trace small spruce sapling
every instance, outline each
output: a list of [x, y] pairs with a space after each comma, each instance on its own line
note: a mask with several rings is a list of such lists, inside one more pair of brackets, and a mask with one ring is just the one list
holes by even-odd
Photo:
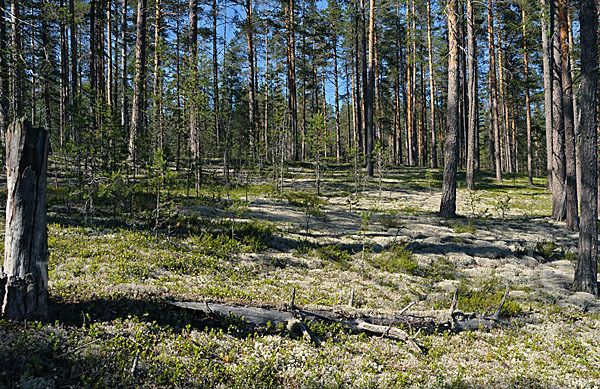
[[494, 204], [494, 208], [499, 215], [500, 215], [503, 220], [505, 219], [506, 214], [510, 208], [510, 203], [511, 197], [508, 193], [502, 198], [498, 198], [496, 199], [496, 203]]
[[306, 140], [312, 152], [315, 169], [317, 195], [321, 195], [321, 178], [325, 153], [327, 146], [327, 139], [323, 117], [323, 113], [319, 112], [314, 114], [308, 122], [307, 135]]

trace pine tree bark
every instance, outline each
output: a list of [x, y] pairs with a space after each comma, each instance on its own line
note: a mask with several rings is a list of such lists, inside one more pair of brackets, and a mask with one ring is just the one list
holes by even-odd
[[[265, 47], [264, 55], [265, 67], [264, 78], [265, 76], [264, 89], [264, 110], [263, 125], [264, 151], [265, 159], [269, 158], [268, 157], [269, 151], [269, 135], [268, 131], [269, 125], [269, 29], [268, 24], [265, 27], [264, 39]], [[292, 146], [295, 147], [296, 138], [294, 136], [292, 142]], [[295, 157], [295, 149], [292, 153]], [[216, 28], [216, 24], [214, 27]], [[216, 56], [215, 59], [216, 62]]]
[[510, 151], [509, 128], [509, 122], [508, 111], [506, 101], [506, 84], [504, 78], [503, 44], [500, 32], [498, 32], [498, 47], [497, 49], [498, 55], [497, 69], [498, 75], [497, 93], [499, 97], [497, 109], [500, 119], [498, 123], [499, 124], [500, 144], [501, 145], [500, 150], [501, 162], [503, 162], [505, 171], [512, 173], [512, 168]]
[[138, 0], [137, 9], [136, 35], [135, 58], [135, 71], [132, 110], [128, 149], [128, 160], [135, 165], [137, 156], [137, 140], [143, 126], [144, 121], [143, 116], [143, 111], [144, 105], [143, 100], [146, 69], [146, 44], [145, 40], [146, 30], [146, 0]]
[[428, 62], [429, 78], [430, 100], [430, 115], [431, 137], [431, 168], [438, 168], [437, 157], [437, 147], [435, 123], [435, 109], [434, 86], [433, 54], [432, 44], [431, 23], [431, 1], [427, 0], [427, 28], [428, 50]]
[[565, 161], [565, 136], [563, 102], [562, 75], [560, 31], [559, 0], [551, 0], [550, 8], [551, 20], [552, 42], [552, 129], [553, 150], [552, 151], [553, 158], [552, 199], [553, 204], [552, 211], [552, 217], [556, 220], [564, 220], [566, 212], [565, 203], [562, 197], [566, 196], [565, 189], [566, 168]]
[[567, 14], [568, 12], [567, 0], [559, 0], [560, 38], [562, 94], [563, 102], [563, 119], [565, 143], [566, 202], [565, 206], [566, 210], [566, 225], [569, 230], [574, 231], [579, 230], [577, 185], [576, 170], [575, 141], [575, 124], [573, 106], [572, 85], [569, 52], [569, 27]]
[[414, 144], [413, 124], [414, 122], [413, 118], [414, 112], [413, 103], [414, 87], [412, 83], [413, 78], [412, 75], [412, 68], [415, 66], [411, 59], [411, 49], [412, 45], [410, 43], [412, 39], [411, 37], [410, 18], [410, 5], [409, 0], [406, 0], [406, 51], [406, 91], [405, 95], [406, 135], [407, 163], [410, 167], [415, 165]]
[[[490, 101], [489, 106], [491, 111], [490, 118], [490, 123], [493, 123], [493, 137], [490, 136], [491, 141], [493, 139], [493, 157], [492, 159], [497, 182], [502, 182], [502, 169], [500, 137], [499, 120], [497, 95], [496, 70], [495, 42], [494, 33], [494, 23], [493, 4], [492, 0], [488, 0], [488, 36], [489, 58], [489, 88], [488, 92], [490, 96]], [[490, 153], [492, 149], [490, 146]]]
[[580, 5], [581, 73], [581, 117], [580, 121], [581, 135], [581, 145], [579, 151], [579, 156], [582, 165], [581, 174], [581, 215], [577, 262], [573, 285], [574, 290], [598, 295], [597, 269], [598, 235], [598, 197], [597, 174], [598, 169], [597, 154], [597, 110], [596, 106], [597, 98], [597, 36], [598, 16], [597, 3], [593, 0], [581, 0]]
[[[52, 132], [53, 127], [52, 123], [51, 106], [51, 87], [50, 82], [51, 76], [54, 71], [48, 51], [44, 49], [44, 55], [41, 62], [41, 67], [40, 74], [42, 78], [43, 118], [44, 125], [48, 132]], [[47, 7], [43, 7], [41, 14], [41, 38], [43, 47], [51, 47], [49, 23], [49, 16]]]
[[19, 119], [8, 127], [6, 142], [7, 191], [4, 266], [0, 275], [0, 301], [2, 301], [2, 318], [20, 320], [34, 318], [46, 318], [48, 314], [48, 257], [46, 199], [46, 176], [48, 145], [48, 132], [42, 128], [34, 128], [24, 119]]
[[[212, 39], [213, 49], [212, 53], [213, 77], [213, 96], [214, 118], [214, 127], [216, 143], [216, 149], [219, 150], [221, 142], [220, 112], [219, 86], [218, 59], [217, 34], [217, 23], [219, 12], [217, 0], [212, 0], [212, 20], [213, 24]], [[264, 117], [268, 117], [267, 111]]]
[[542, 58], [543, 74], [544, 96], [545, 129], [546, 137], [547, 186], [549, 190], [553, 189], [552, 181], [553, 161], [553, 153], [552, 108], [552, 71], [550, 57], [550, 51], [547, 24], [546, 23], [546, 5], [545, 0], [540, 0], [540, 15], [542, 42]]
[[359, 143], [358, 136], [359, 127], [358, 120], [358, 104], [356, 100], [357, 92], [355, 76], [354, 55], [352, 48], [351, 50], [351, 62], [350, 67], [352, 102], [352, 109], [353, 131], [353, 141], [352, 146], [354, 153], [357, 153], [359, 148], [358, 143]]
[[361, 63], [360, 56], [361, 58], [360, 39], [361, 11], [358, 4], [358, 0], [356, 0], [356, 6], [355, 10], [356, 14], [355, 21], [355, 35], [354, 33], [355, 41], [354, 49], [355, 58], [354, 56], [355, 80], [356, 103], [357, 123], [358, 145], [357, 152], [361, 155], [365, 153], [364, 140], [364, 135], [363, 131], [365, 118], [362, 108], [363, 105], [362, 90], [361, 86], [365, 87], [363, 82], [362, 84], [363, 77], [361, 77]]
[[248, 63], [248, 93], [249, 115], [249, 143], [252, 155], [255, 153], [255, 141], [257, 125], [256, 104], [256, 97], [255, 78], [254, 53], [253, 22], [252, 0], [245, 0], [246, 20], [247, 53]]
[[[94, 99], [97, 97], [98, 87], [98, 82], [96, 79], [96, 62], [97, 58], [96, 51], [96, 41], [97, 37], [96, 28], [96, 10], [98, 7], [98, 0], [90, 0], [90, 10], [89, 14], [90, 28], [90, 43], [89, 48], [90, 64], [89, 73], [90, 87], [92, 95]], [[90, 105], [95, 106], [95, 101]], [[95, 108], [91, 107], [92, 111]]]
[[529, 77], [528, 54], [528, 50], [526, 28], [527, 21], [526, 18], [526, 12], [524, 8], [522, 8], [522, 18], [523, 26], [522, 24], [523, 38], [523, 58], [524, 64], [525, 86], [526, 119], [527, 133], [527, 162], [528, 184], [533, 186], [532, 175], [533, 175], [532, 168], [532, 144], [531, 121], [530, 93], [529, 88]]
[[361, 57], [361, 82], [362, 96], [361, 115], [363, 119], [362, 124], [362, 128], [361, 130], [363, 139], [364, 163], [368, 170], [369, 150], [369, 122], [368, 113], [369, 85], [368, 62], [367, 58], [368, 42], [367, 44], [368, 37], [366, 27], [366, 11], [365, 0], [360, 0], [360, 19], [361, 41], [361, 49], [360, 53]]
[[78, 56], [77, 33], [76, 20], [75, 11], [74, 0], [69, 0], [70, 32], [70, 40], [71, 62], [71, 85], [72, 103], [74, 103], [76, 98], [78, 94]]
[[155, 130], [155, 145], [158, 150], [163, 150], [164, 131], [163, 120], [163, 109], [162, 80], [161, 71], [162, 39], [161, 35], [162, 23], [162, 17], [161, 0], [155, 0], [154, 34], [154, 68], [153, 91], [153, 122]]
[[[64, 16], [60, 18], [59, 27], [60, 66], [59, 87], [59, 123], [58, 127], [59, 131], [59, 147], [62, 149], [65, 137], [65, 128], [67, 120], [67, 105], [69, 97], [69, 83], [68, 76], [69, 78], [68, 55], [68, 45], [66, 35], [66, 28], [65, 19]], [[60, 0], [59, 4], [62, 10], [64, 6], [64, 0]], [[0, 7], [4, 8], [2, 2], [0, 2]], [[4, 133], [2, 125], [2, 139]]]
[[120, 28], [121, 40], [121, 108], [121, 126], [124, 133], [127, 133], [128, 129], [128, 109], [127, 92], [128, 88], [127, 67], [127, 0], [122, 0], [121, 5], [121, 24]]
[[466, 184], [467, 188], [473, 190], [474, 186], [475, 159], [477, 128], [477, 76], [476, 53], [476, 41], [474, 31], [474, 13], [472, 0], [467, 0], [467, 35], [468, 75], [468, 93], [469, 99], [468, 122], [468, 127], [467, 131], [468, 135], [466, 177]]
[[114, 76], [113, 71], [113, 53], [112, 30], [112, 0], [107, 0], [106, 19], [106, 30], [107, 52], [107, 60], [108, 62], [106, 68], [107, 73], [106, 92], [106, 103], [111, 111], [114, 106], [112, 98], [113, 98], [113, 80]]
[[339, 94], [338, 71], [338, 58], [337, 43], [338, 45], [337, 36], [337, 30], [335, 27], [335, 21], [334, 26], [333, 43], [333, 51], [334, 81], [335, 115], [336, 137], [336, 162], [340, 163], [341, 153], [341, 131], [340, 124], [339, 101]]
[[417, 16], [416, 12], [415, 1], [411, 0], [412, 12], [411, 25], [410, 29], [412, 38], [411, 43], [412, 48], [410, 52], [412, 65], [411, 68], [411, 79], [412, 90], [409, 96], [411, 100], [412, 118], [412, 145], [411, 143], [414, 166], [419, 165], [421, 161], [421, 150], [419, 146], [419, 128], [417, 122], [417, 97], [418, 93], [417, 84], [417, 47], [416, 43], [417, 39], [416, 32], [416, 20]]
[[374, 0], [370, 0], [369, 7], [369, 44], [368, 51], [367, 74], [367, 78], [365, 98], [365, 119], [366, 130], [365, 134], [366, 138], [367, 158], [367, 173], [369, 177], [373, 177], [374, 173], [373, 148], [374, 148], [374, 133], [373, 129], [374, 125], [374, 88], [375, 84], [374, 67], [374, 42], [375, 38], [374, 34], [375, 12]]
[[200, 159], [200, 144], [198, 108], [194, 98], [198, 92], [197, 90], [198, 64], [198, 48], [197, 44], [198, 38], [198, 0], [189, 0], [188, 4], [189, 10], [189, 37], [188, 45], [189, 61], [189, 73], [193, 80], [191, 83], [192, 89], [188, 98], [189, 104], [189, 135], [190, 133], [189, 145], [191, 153], [191, 160], [194, 177], [194, 182], [196, 194], [200, 189], [201, 180]]
[[448, 60], [448, 91], [447, 114], [447, 125], [444, 160], [445, 160], [443, 180], [443, 190], [440, 208], [440, 216], [444, 218], [456, 217], [456, 179], [458, 156], [458, 120], [459, 88], [458, 49], [458, 11], [457, 0], [448, 0], [447, 6], [448, 18], [449, 59]]
[[297, 100], [296, 82], [295, 37], [294, 19], [295, 13], [295, 0], [289, 0], [286, 9], [286, 23], [287, 55], [287, 71], [288, 93], [288, 106], [291, 118], [291, 131], [293, 139], [293, 150], [294, 160], [299, 160], [298, 145], [298, 133]]

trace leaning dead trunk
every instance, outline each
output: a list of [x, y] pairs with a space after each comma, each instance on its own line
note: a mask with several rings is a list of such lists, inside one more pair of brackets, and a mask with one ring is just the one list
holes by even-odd
[[33, 317], [45, 318], [48, 313], [48, 296], [47, 292], [48, 264], [46, 198], [46, 176], [48, 141], [47, 131], [42, 128], [34, 128], [24, 119], [20, 119], [9, 126], [6, 137], [7, 197], [6, 213], [5, 252], [4, 265], [0, 275], [0, 298], [2, 302], [2, 317], [9, 319], [20, 320]]

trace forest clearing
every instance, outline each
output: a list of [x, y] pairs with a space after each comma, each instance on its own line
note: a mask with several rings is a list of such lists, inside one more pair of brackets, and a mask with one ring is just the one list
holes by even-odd
[[0, 248], [4, 254], [0, 275], [0, 388], [195, 388], [598, 387], [600, 378], [600, 316], [598, 249], [599, 165], [598, 0], [180, 0], [0, 0], [0, 189], [7, 193], [0, 203]]
[[[551, 200], [540, 178], [528, 187], [526, 175], [514, 175], [499, 186], [490, 175], [477, 176], [482, 188], [475, 192], [459, 186], [457, 208], [460, 218], [444, 221], [437, 214], [441, 193], [441, 171], [422, 168], [389, 168], [381, 176], [381, 191], [377, 181], [356, 180], [349, 165], [331, 166], [324, 174], [320, 197], [316, 196], [313, 170], [299, 163], [289, 167], [283, 178], [240, 174], [241, 184], [228, 189], [220, 184], [215, 170], [205, 190], [187, 198], [183, 189], [165, 188], [162, 194], [171, 207], [160, 210], [158, 228], [154, 212], [142, 213], [154, 205], [156, 192], [144, 193], [130, 214], [113, 211], [114, 191], [123, 189], [118, 184], [97, 198], [94, 217], [70, 204], [67, 190], [49, 184], [49, 286], [52, 313], [50, 322], [20, 324], [2, 321], [0, 355], [6, 368], [0, 375], [0, 385], [6, 387], [398, 387], [410, 386], [445, 387], [589, 387], [600, 378], [600, 302], [593, 295], [571, 291], [577, 236], [550, 218]], [[330, 311], [348, 315], [391, 316], [408, 307], [406, 313], [447, 312], [458, 289], [457, 310], [479, 315], [498, 306], [507, 284], [511, 290], [500, 315], [508, 324], [492, 330], [426, 332], [402, 325], [422, 350], [416, 353], [405, 342], [378, 334], [350, 332], [340, 324], [304, 321], [308, 337], [284, 324], [253, 327], [237, 316], [223, 317], [173, 306], [172, 301], [270, 308], [293, 313], [289, 303], [293, 292], [297, 309]], [[147, 224], [132, 224], [131, 220], [143, 220], [146, 214]]]

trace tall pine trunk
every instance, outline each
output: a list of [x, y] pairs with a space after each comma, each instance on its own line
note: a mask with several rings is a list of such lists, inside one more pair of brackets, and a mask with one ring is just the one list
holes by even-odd
[[466, 184], [469, 189], [474, 189], [475, 154], [476, 150], [477, 134], [477, 87], [476, 42], [474, 31], [474, 13], [472, 0], [467, 0], [467, 35], [468, 75], [468, 94], [469, 98], [468, 121], [468, 127], [467, 132], [468, 136], [467, 149]]
[[447, 128], [445, 146], [445, 160], [441, 203], [440, 208], [440, 216], [446, 218], [456, 217], [456, 179], [458, 156], [458, 128], [459, 124], [458, 119], [459, 90], [458, 47], [458, 11], [457, 0], [448, 0], [447, 8], [448, 16], [448, 39], [449, 39], [448, 76]]
[[598, 20], [597, 5], [594, 0], [580, 0], [581, 69], [581, 117], [580, 121], [581, 133], [581, 145], [579, 149], [579, 157], [585, 169], [581, 169], [581, 215], [577, 262], [573, 285], [574, 290], [598, 295], [597, 269], [598, 235], [598, 217], [597, 154], [597, 48], [597, 32]]
[[137, 140], [143, 126], [144, 120], [143, 116], [144, 104], [144, 88], [146, 69], [146, 44], [145, 40], [146, 30], [146, 0], [138, 0], [137, 11], [136, 36], [135, 57], [135, 71], [132, 110], [128, 149], [129, 153], [129, 161], [135, 165], [138, 151], [137, 144]]
[[[493, 4], [492, 0], [488, 0], [488, 36], [489, 58], [489, 88], [488, 92], [489, 96], [490, 120], [490, 132], [493, 126], [493, 137], [490, 136], [491, 141], [493, 138], [493, 155], [492, 162], [493, 164], [497, 182], [502, 182], [502, 175], [501, 152], [500, 137], [499, 120], [497, 94], [496, 71], [495, 43], [494, 32], [494, 23]], [[490, 153], [492, 153], [492, 147], [490, 147]]]
[[431, 168], [438, 168], [437, 157], [437, 144], [436, 140], [435, 117], [435, 109], [434, 86], [433, 54], [432, 44], [431, 23], [431, 11], [430, 0], [427, 0], [427, 27], [428, 49], [428, 62], [429, 78], [430, 100], [430, 115], [431, 137]]
[[522, 28], [523, 34], [523, 58], [524, 64], [525, 86], [526, 119], [527, 133], [527, 162], [528, 184], [533, 186], [532, 175], [533, 175], [532, 168], [532, 138], [530, 97], [529, 84], [528, 50], [526, 28], [526, 12], [524, 8], [522, 8], [522, 20], [523, 24]]
[[[218, 72], [218, 58], [217, 35], [217, 24], [219, 11], [218, 7], [217, 0], [212, 0], [212, 22], [213, 26], [212, 37], [212, 41], [213, 49], [212, 54], [213, 76], [213, 96], [214, 118], [214, 125], [216, 148], [217, 153], [221, 143], [220, 111], [219, 89]], [[267, 116], [266, 111], [264, 116]]]
[[336, 162], [340, 163], [341, 151], [341, 130], [340, 125], [339, 102], [339, 95], [338, 72], [338, 68], [337, 35], [337, 31], [334, 26], [333, 45], [334, 75], [334, 79], [335, 115], [336, 137]]
[[293, 139], [293, 154], [295, 160], [299, 160], [298, 134], [297, 101], [295, 59], [295, 31], [294, 26], [295, 0], [289, 0], [286, 9], [286, 23], [287, 55], [287, 71], [288, 93], [288, 106], [291, 118], [291, 131]]
[[252, 0], [245, 0], [246, 20], [247, 55], [248, 61], [248, 98], [249, 110], [248, 114], [249, 122], [249, 134], [248, 132], [251, 155], [254, 156], [255, 152], [255, 141], [257, 126], [256, 98], [255, 77], [254, 49], [252, 3]]
[[154, 41], [155, 46], [154, 59], [153, 101], [153, 119], [155, 131], [155, 144], [158, 151], [163, 149], [164, 136], [163, 119], [163, 101], [162, 85], [161, 66], [162, 44], [161, 32], [162, 26], [162, 17], [161, 0], [155, 0]]
[[577, 186], [576, 172], [575, 139], [575, 124], [573, 106], [572, 85], [569, 52], [569, 27], [567, 14], [568, 12], [567, 0], [558, 0], [559, 9], [560, 29], [561, 74], [563, 106], [563, 118], [565, 145], [566, 200], [566, 225], [569, 230], [574, 231], [579, 230]]
[[198, 0], [189, 0], [188, 6], [189, 16], [188, 18], [189, 24], [188, 38], [189, 68], [190, 77], [194, 78], [191, 80], [192, 89], [188, 98], [189, 104], [189, 124], [191, 160], [194, 177], [194, 181], [196, 193], [200, 190], [201, 181], [200, 142], [198, 108], [194, 98], [198, 92], [197, 90], [198, 64], [197, 65], [198, 57], [197, 47], [198, 33]]
[[[121, 37], [121, 99], [121, 126], [124, 133], [127, 133], [128, 127], [128, 107], [127, 92], [128, 88], [127, 65], [127, 0], [122, 0], [121, 5], [121, 25], [120, 29]], [[71, 3], [74, 0], [70, 0]]]
[[551, 190], [553, 189], [552, 181], [553, 161], [552, 153], [553, 147], [552, 114], [552, 71], [550, 57], [550, 51], [547, 24], [546, 23], [546, 5], [545, 0], [540, 0], [540, 15], [542, 42], [542, 60], [543, 74], [544, 96], [545, 129], [546, 137], [547, 187]]
[[369, 13], [369, 43], [367, 69], [367, 80], [365, 94], [365, 118], [366, 130], [365, 134], [366, 138], [367, 158], [367, 173], [369, 177], [373, 177], [374, 173], [373, 148], [374, 148], [374, 133], [373, 129], [374, 125], [374, 89], [375, 85], [374, 64], [374, 48], [375, 34], [374, 36], [375, 11], [374, 0], [370, 0]]
[[550, 12], [551, 16], [552, 46], [552, 113], [553, 147], [552, 154], [553, 158], [552, 199], [553, 203], [552, 212], [552, 217], [556, 220], [564, 220], [566, 212], [565, 205], [566, 201], [563, 199], [566, 195], [565, 188], [566, 167], [565, 162], [565, 137], [563, 103], [562, 75], [560, 31], [559, 0], [551, 0]]

